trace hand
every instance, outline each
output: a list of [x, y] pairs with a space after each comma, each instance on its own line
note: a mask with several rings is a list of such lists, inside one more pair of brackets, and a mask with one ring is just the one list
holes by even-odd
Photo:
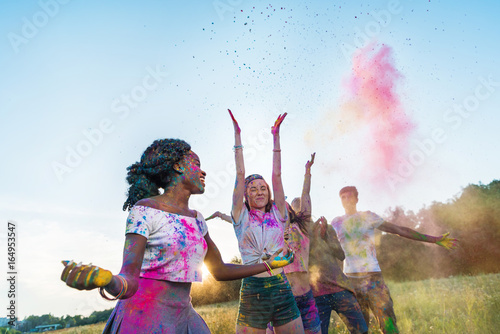
[[221, 218], [221, 212], [217, 211], [212, 214], [212, 215], [205, 219], [205, 221], [207, 221], [214, 218]]
[[279, 129], [281, 124], [285, 118], [287, 114], [287, 113], [282, 114], [284, 115], [279, 115], [277, 119], [271, 129], [272, 134], [275, 135], [279, 134]]
[[305, 166], [306, 168], [306, 172], [310, 172], [311, 167], [314, 163], [315, 153], [311, 154], [311, 159], [308, 161], [307, 162]]
[[322, 216], [318, 219], [320, 228], [320, 234], [323, 239], [326, 237], [327, 227], [327, 221], [325, 217], [323, 216]]
[[234, 117], [230, 109], [228, 109], [228, 111], [230, 115], [232, 120], [235, 133], [240, 134], [241, 132], [241, 130], [238, 124], [238, 123]]
[[439, 240], [435, 243], [449, 250], [454, 249], [458, 246], [458, 240], [454, 238], [450, 238], [447, 236], [451, 233], [448, 232], [448, 233], [443, 234]]
[[287, 254], [283, 256], [278, 256], [283, 250], [282, 248], [275, 253], [273, 255], [270, 259], [266, 261], [270, 266], [273, 269], [279, 268], [287, 265], [293, 262], [294, 260], [294, 252], [289, 249], [287, 250]]
[[86, 265], [77, 264], [72, 261], [61, 261], [65, 267], [60, 278], [69, 286], [81, 290], [90, 290], [108, 285], [111, 281], [113, 276], [111, 272], [109, 271], [90, 264]]

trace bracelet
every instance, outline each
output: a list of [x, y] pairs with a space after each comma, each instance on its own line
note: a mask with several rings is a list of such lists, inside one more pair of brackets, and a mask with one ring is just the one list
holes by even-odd
[[239, 149], [243, 149], [243, 146], [241, 145], [236, 145], [233, 147], [233, 151], [235, 151]]
[[119, 294], [113, 298], [108, 297], [105, 293], [105, 291], [104, 287], [100, 287], [99, 290], [100, 295], [105, 299], [111, 301], [113, 301], [119, 299], [126, 293], [128, 289], [128, 285], [126, 279], [120, 275], [116, 275], [117, 278], [122, 282], [122, 286]]
[[281, 152], [281, 149], [273, 149], [273, 152]]
[[265, 261], [263, 262], [266, 267], [267, 271], [270, 275], [270, 276], [274, 276], [274, 273], [271, 268], [269, 264]]

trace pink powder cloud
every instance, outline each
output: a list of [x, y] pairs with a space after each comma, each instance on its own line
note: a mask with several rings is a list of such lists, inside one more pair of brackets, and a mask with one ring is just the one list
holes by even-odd
[[409, 140], [415, 126], [410, 116], [405, 112], [399, 90], [401, 86], [403, 77], [400, 71], [396, 68], [392, 50], [389, 46], [372, 43], [353, 54], [352, 63], [352, 69], [342, 82], [342, 92], [338, 107], [330, 109], [319, 121], [317, 126], [306, 133], [306, 142], [311, 146], [322, 145], [329, 145], [333, 147], [343, 147], [348, 150], [345, 156], [336, 158], [343, 161], [344, 167], [340, 167], [338, 161], [331, 161], [330, 166], [342, 174], [347, 167], [352, 172], [362, 173], [358, 178], [369, 182], [374, 186], [379, 188], [388, 186], [387, 179], [390, 174], [397, 173], [397, 168], [409, 150]]
[[355, 120], [351, 124], [353, 130], [363, 127], [367, 128], [369, 135], [365, 143], [369, 154], [366, 162], [371, 172], [370, 179], [375, 183], [383, 183], [386, 179], [387, 173], [395, 171], [408, 148], [410, 135], [415, 127], [413, 121], [405, 112], [397, 90], [403, 75], [396, 69], [392, 55], [392, 49], [386, 45], [377, 45], [373, 43], [355, 52], [353, 56], [352, 72], [343, 84], [346, 94], [344, 98], [345, 102], [342, 109], [342, 114], [356, 110], [356, 115], [349, 115], [351, 119], [355, 116]]

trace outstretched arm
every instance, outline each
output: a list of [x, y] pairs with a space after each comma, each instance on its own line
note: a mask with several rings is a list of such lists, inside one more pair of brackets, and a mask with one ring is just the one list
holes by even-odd
[[305, 168], [305, 172], [301, 200], [300, 205], [301, 203], [300, 211], [306, 215], [311, 215], [312, 207], [310, 195], [311, 181], [311, 167], [314, 163], [315, 153], [313, 153], [310, 160], [306, 162]]
[[377, 228], [384, 232], [395, 234], [413, 240], [421, 241], [431, 243], [435, 243], [447, 249], [453, 249], [457, 247], [457, 239], [448, 237], [449, 233], [444, 234], [441, 236], [432, 236], [423, 234], [409, 228], [396, 225], [388, 222], [384, 222]]
[[214, 212], [212, 215], [205, 219], [207, 221], [211, 219], [216, 218], [216, 217], [221, 219], [229, 223], [232, 223], [231, 218], [230, 216], [219, 211]]
[[216, 280], [220, 281], [233, 280], [255, 275], [263, 272], [267, 270], [269, 271], [268, 267], [273, 269], [281, 267], [293, 262], [293, 256], [286, 258], [279, 258], [278, 254], [283, 251], [280, 249], [269, 259], [265, 261], [266, 264], [262, 263], [247, 265], [227, 264], [223, 262], [219, 250], [207, 232], [205, 238], [208, 248], [205, 259], [205, 263], [207, 267]]
[[243, 148], [241, 140], [241, 130], [238, 124], [231, 111], [228, 108], [228, 111], [232, 120], [234, 129], [235, 143], [234, 149], [235, 155], [236, 177], [235, 185], [233, 193], [233, 200], [231, 214], [236, 222], [239, 218], [243, 204], [243, 200], [245, 188], [245, 171], [243, 153]]
[[[131, 298], [137, 290], [140, 271], [143, 259], [147, 239], [140, 235], [130, 233], [126, 235], [124, 250], [122, 267], [119, 275], [113, 275], [108, 271], [98, 267], [90, 265], [78, 265], [72, 262], [62, 262], [65, 266], [61, 278], [69, 286], [81, 290], [91, 290], [102, 286], [111, 296], [107, 298], [113, 298], [117, 296], [121, 299]], [[108, 272], [109, 276], [103, 280], [100, 273]]]
[[279, 132], [280, 126], [287, 114], [286, 112], [278, 117], [271, 129], [273, 136], [273, 160], [272, 181], [274, 200], [279, 211], [282, 217], [284, 217], [286, 213], [286, 207], [284, 191], [282, 183], [281, 172], [281, 156], [280, 141]]

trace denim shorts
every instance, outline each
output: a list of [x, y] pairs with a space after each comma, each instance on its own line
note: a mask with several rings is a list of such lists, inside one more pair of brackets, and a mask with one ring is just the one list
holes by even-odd
[[335, 311], [343, 321], [347, 327], [350, 333], [363, 333], [368, 332], [368, 328], [359, 304], [352, 292], [348, 290], [344, 290], [335, 293], [318, 296], [315, 299], [321, 321], [322, 333], [328, 333], [329, 324], [332, 311]]
[[240, 294], [240, 300], [237, 324], [241, 326], [263, 329], [270, 323], [275, 327], [284, 325], [300, 317], [300, 313], [296, 303], [289, 283], [284, 272], [277, 275], [269, 277], [248, 277], [243, 279]]
[[[318, 310], [311, 290], [304, 294], [299, 296], [295, 296], [296, 303], [300, 311], [304, 329], [311, 333], [321, 333], [321, 323]], [[267, 333], [274, 333], [274, 329], [272, 325], [268, 323], [268, 329]]]
[[308, 330], [313, 333], [319, 333], [321, 329], [321, 323], [312, 290], [309, 290], [306, 294], [299, 296], [295, 297], [296, 302], [301, 314], [303, 325], [305, 330]]

